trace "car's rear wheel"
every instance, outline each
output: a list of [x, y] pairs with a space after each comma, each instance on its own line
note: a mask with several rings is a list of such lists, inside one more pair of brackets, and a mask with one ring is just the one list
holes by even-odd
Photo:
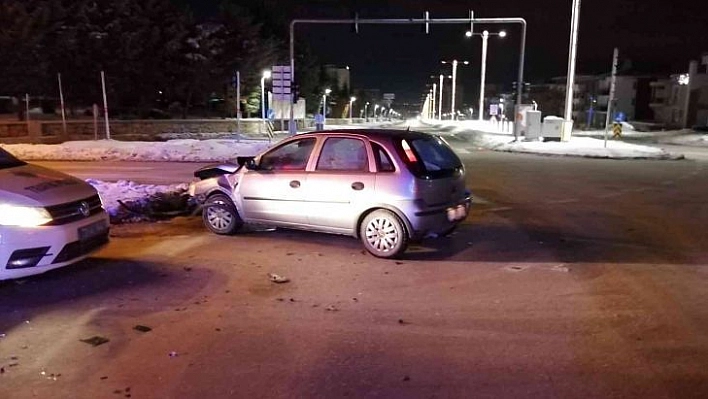
[[234, 204], [228, 196], [221, 194], [217, 194], [210, 197], [205, 201], [202, 214], [204, 225], [211, 231], [217, 234], [224, 235], [230, 235], [235, 233], [243, 226], [243, 222]]
[[409, 237], [404, 225], [400, 218], [392, 212], [384, 209], [380, 209], [372, 212], [365, 217], [360, 227], [360, 237], [365, 247], [372, 255], [382, 258], [395, 258], [402, 254], [407, 248]]

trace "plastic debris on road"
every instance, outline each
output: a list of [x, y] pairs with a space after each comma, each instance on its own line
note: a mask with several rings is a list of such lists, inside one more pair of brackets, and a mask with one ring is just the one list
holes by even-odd
[[272, 282], [280, 284], [289, 282], [290, 281], [289, 278], [272, 273], [269, 273], [268, 276], [269, 278]]

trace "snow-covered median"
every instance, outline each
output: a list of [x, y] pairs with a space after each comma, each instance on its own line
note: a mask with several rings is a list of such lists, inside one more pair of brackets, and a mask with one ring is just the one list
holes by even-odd
[[674, 155], [656, 147], [632, 144], [620, 141], [608, 140], [606, 144], [604, 140], [587, 137], [572, 137], [569, 142], [553, 141], [514, 141], [510, 136], [485, 134], [480, 137], [479, 142], [481, 146], [498, 151], [502, 151], [551, 155], [558, 155], [600, 158], [625, 159], [682, 159], [683, 155]]

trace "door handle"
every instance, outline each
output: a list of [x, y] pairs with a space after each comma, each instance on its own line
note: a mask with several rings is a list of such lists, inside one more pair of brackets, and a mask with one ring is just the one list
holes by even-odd
[[300, 182], [296, 180], [293, 180], [292, 182], [291, 180], [289, 184], [291, 188], [299, 188], [300, 186]]
[[361, 182], [354, 182], [353, 184], [352, 182], [351, 188], [358, 191], [364, 189], [364, 184]]

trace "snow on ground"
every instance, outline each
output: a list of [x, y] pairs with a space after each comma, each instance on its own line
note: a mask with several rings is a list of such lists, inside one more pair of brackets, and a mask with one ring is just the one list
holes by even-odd
[[108, 160], [151, 161], [211, 162], [219, 162], [229, 160], [235, 160], [237, 156], [255, 155], [272, 144], [267, 140], [223, 139], [198, 140], [194, 139], [176, 139], [161, 142], [122, 141], [112, 140], [80, 141], [71, 141], [56, 145], [38, 144], [20, 144], [0, 145], [8, 151], [25, 161], [42, 160], [50, 161], [55, 160], [96, 161]]
[[[81, 160], [86, 161], [109, 160], [208, 162], [234, 161], [237, 156], [254, 155], [274, 144], [270, 140], [244, 139], [240, 138], [230, 139], [221, 138], [204, 140], [190, 139], [175, 139], [162, 142], [125, 142], [113, 140], [76, 141], [53, 145], [29, 144], [0, 144], [2, 148], [25, 160]], [[681, 154], [671, 154], [657, 147], [633, 144], [618, 140], [604, 140], [604, 131], [576, 131], [569, 142], [515, 141], [512, 134], [492, 131], [488, 125], [477, 122], [423, 122], [414, 120], [398, 126], [415, 128], [422, 125], [438, 127], [442, 134], [474, 134], [474, 145], [499, 151], [621, 159], [672, 159], [681, 158]], [[149, 217], [163, 211], [155, 204], [168, 198], [179, 200], [186, 197], [187, 183], [168, 185], [144, 185], [129, 181], [107, 182], [89, 179], [89, 183], [96, 187], [114, 221], [139, 220], [143, 216]], [[708, 134], [687, 134], [691, 131], [657, 132], [637, 132], [629, 129], [622, 134], [626, 138], [639, 138], [654, 137], [656, 142], [708, 146]], [[358, 126], [326, 126], [330, 128], [354, 128]]]
[[708, 134], [699, 135], [695, 134], [688, 134], [686, 135], [680, 135], [661, 140], [662, 143], [683, 145], [696, 146], [703, 146], [708, 147]]
[[[605, 131], [574, 131], [569, 141], [564, 142], [558, 141], [516, 140], [512, 132], [500, 132], [497, 126], [487, 122], [471, 121], [451, 123], [435, 121], [434, 124], [427, 123], [428, 126], [435, 126], [444, 131], [455, 134], [461, 134], [475, 132], [475, 142], [478, 146], [498, 151], [527, 153], [615, 159], [682, 159], [683, 155], [670, 153], [658, 147], [628, 143], [624, 141], [612, 139], [611, 132], [605, 140]], [[658, 132], [639, 132], [631, 130], [625, 130], [622, 134], [624, 138], [654, 138], [660, 135], [665, 136], [677, 137], [674, 133]]]
[[[95, 187], [100, 194], [102, 201], [113, 222], [137, 221], [159, 217], [168, 212], [178, 211], [186, 209], [188, 183], [165, 185], [139, 184], [135, 182], [123, 180], [116, 182], [109, 182], [93, 179], [87, 179], [88, 183]], [[167, 206], [171, 201], [176, 206]], [[178, 200], [183, 197], [183, 201]], [[156, 204], [161, 204], [158, 208]]]
[[557, 155], [620, 159], [677, 159], [683, 156], [669, 153], [657, 147], [639, 145], [613, 140], [607, 140], [606, 145], [604, 140], [587, 137], [571, 137], [570, 142], [550, 141], [524, 141], [516, 142], [511, 138], [498, 135], [485, 135], [482, 139], [485, 144], [481, 146], [499, 151], [530, 153], [549, 155]]

